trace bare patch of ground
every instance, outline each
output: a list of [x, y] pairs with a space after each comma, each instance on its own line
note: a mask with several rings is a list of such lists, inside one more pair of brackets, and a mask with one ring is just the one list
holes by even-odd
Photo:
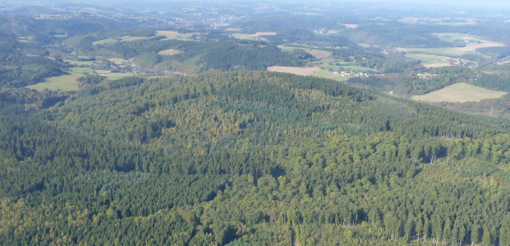
[[181, 54], [182, 52], [183, 51], [172, 49], [168, 49], [166, 50], [165, 50], [158, 52], [158, 54], [163, 55], [169, 55], [169, 56]]

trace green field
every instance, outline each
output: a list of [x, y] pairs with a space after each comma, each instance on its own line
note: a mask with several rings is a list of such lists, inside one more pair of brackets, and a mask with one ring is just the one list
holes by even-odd
[[77, 89], [76, 83], [77, 79], [83, 76], [83, 74], [78, 72], [72, 72], [72, 73], [64, 75], [46, 78], [45, 81], [34, 85], [28, 86], [27, 87], [27, 88], [34, 89], [40, 91], [44, 91], [45, 89], [57, 91], [57, 90], [68, 91], [72, 91]]
[[438, 90], [424, 95], [416, 96], [412, 96], [411, 99], [416, 101], [433, 102], [477, 102], [487, 99], [494, 99], [499, 98], [507, 94], [507, 92], [496, 91], [487, 89], [464, 83], [457, 83]]
[[372, 68], [358, 66], [348, 65], [338, 65], [326, 63], [322, 63], [320, 66], [323, 68], [325, 68], [331, 70], [340, 71], [344, 71], [349, 70], [347, 71], [366, 72], [377, 72], [377, 70]]
[[475, 51], [465, 51], [458, 48], [410, 48], [406, 49], [408, 52], [421, 53], [437, 55], [444, 56], [461, 56], [467, 54], [479, 54]]
[[320, 70], [316, 71], [311, 75], [317, 77], [330, 79], [339, 81], [344, 82], [353, 77], [349, 76], [342, 76], [338, 74], [335, 74], [329, 71], [323, 70]]
[[43, 82], [33, 85], [27, 86], [27, 88], [34, 89], [39, 91], [43, 91], [46, 89], [55, 91], [59, 90], [66, 91], [72, 91], [78, 89], [76, 83], [78, 78], [82, 77], [86, 74], [93, 74], [94, 72], [92, 69], [84, 67], [72, 67], [70, 73], [64, 75], [46, 78]]
[[456, 47], [434, 48], [407, 48], [406, 50], [409, 52], [430, 54], [448, 56], [460, 56], [468, 54], [482, 55], [478, 51], [477, 53], [477, 49], [483, 48], [496, 47], [500, 47], [505, 46], [504, 44], [476, 38], [472, 36], [463, 36], [460, 34], [435, 34], [439, 37], [445, 40], [454, 40], [460, 38], [468, 38], [468, 44], [464, 47]]
[[405, 57], [415, 60], [418, 60], [422, 62], [424, 64], [434, 64], [440, 62], [447, 62], [452, 59], [451, 58], [446, 56], [441, 56], [428, 54], [418, 53], [407, 53], [406, 52]]
[[370, 68], [366, 67], [356, 66], [339, 66], [344, 70], [350, 70], [362, 72], [377, 72], [377, 69]]
[[117, 65], [123, 65], [127, 63], [128, 63], [128, 61], [124, 59], [118, 58], [111, 58], [107, 59], [111, 62], [112, 62]]
[[109, 39], [105, 39], [93, 42], [92, 44], [95, 45], [103, 45], [114, 44], [120, 41], [118, 40], [120, 39], [114, 38], [107, 38]]
[[95, 72], [91, 69], [86, 67], [74, 67], [70, 69], [72, 70], [72, 71], [77, 73], [86, 74], [84, 73], [88, 73], [90, 74]]
[[109, 79], [114, 80], [126, 77], [132, 76], [136, 76], [138, 74], [130, 73], [105, 73], [107, 74], [102, 74], [102, 75], [107, 77]]
[[461, 60], [465, 62], [469, 62], [468, 60], [460, 59], [454, 59], [450, 57], [446, 56], [442, 56], [429, 54], [419, 53], [407, 53], [406, 52], [405, 57], [411, 59], [421, 61], [422, 65], [426, 67], [443, 67], [452, 66], [452, 62], [454, 62], [458, 60]]
[[329, 58], [332, 54], [332, 52], [328, 51], [319, 50], [315, 49], [307, 49], [305, 51], [312, 55], [316, 58], [318, 59], [322, 59]]
[[158, 36], [165, 36], [165, 38], [161, 40], [171, 40], [173, 39], [185, 41], [195, 40], [199, 37], [200, 33], [180, 33], [176, 31], [166, 31], [160, 30], [156, 32], [157, 37]]
[[128, 36], [122, 36], [121, 39], [122, 42], [127, 42], [139, 40], [148, 39], [151, 37], [144, 37], [132, 36], [126, 35]]

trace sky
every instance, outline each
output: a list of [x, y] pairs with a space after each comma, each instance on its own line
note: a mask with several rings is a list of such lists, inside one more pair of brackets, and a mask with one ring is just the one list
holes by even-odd
[[363, 2], [380, 3], [384, 3], [407, 4], [411, 4], [440, 5], [448, 5], [462, 7], [478, 7], [499, 8], [501, 7], [510, 9], [510, 0], [362, 0]]
[[[426, 5], [446, 5], [460, 7], [472, 7], [495, 8], [499, 8], [510, 9], [510, 0], [319, 0], [319, 1], [335, 3], [356, 2], [364, 2], [388, 4], [419, 5], [423, 4]], [[190, 0], [88, 0], [89, 3], [100, 3], [108, 5], [109, 3], [114, 4], [118, 4], [123, 2], [150, 3], [158, 2], [168, 4], [174, 2], [186, 2]], [[254, 0], [192, 0], [190, 1], [199, 2], [259, 2]], [[0, 0], [0, 6], [2, 2], [12, 3], [21, 2], [25, 3], [36, 2], [41, 2], [41, 0]], [[50, 3], [51, 2], [66, 3], [64, 2], [84, 3], [83, 1], [73, 0], [43, 0], [42, 2]], [[311, 2], [308, 0], [274, 0], [270, 2], [285, 2], [289, 3], [298, 2], [302, 3], [305, 2]]]

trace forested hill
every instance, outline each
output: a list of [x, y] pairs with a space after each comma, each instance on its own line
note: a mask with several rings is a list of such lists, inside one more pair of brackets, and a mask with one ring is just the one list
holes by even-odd
[[0, 143], [0, 173], [1, 191], [0, 242], [7, 245], [16, 244], [205, 245], [322, 245], [334, 242], [343, 245], [410, 245], [420, 241], [421, 245], [482, 243], [486, 245], [510, 245], [510, 176], [508, 164], [510, 160], [508, 122], [458, 113], [375, 94], [330, 80], [264, 72], [230, 72], [197, 76], [155, 79], [126, 78], [91, 86], [46, 109], [37, 109], [29, 99], [44, 96], [1, 92]]

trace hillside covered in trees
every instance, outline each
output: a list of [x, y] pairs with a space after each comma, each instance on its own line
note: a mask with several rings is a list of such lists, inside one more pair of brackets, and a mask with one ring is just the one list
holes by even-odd
[[457, 113], [434, 107], [397, 99], [355, 88], [331, 80], [274, 73], [245, 71], [210, 74], [186, 77], [144, 79], [132, 77], [92, 85], [68, 97], [55, 93], [42, 94], [24, 89], [2, 91], [0, 95], [0, 178], [0, 243], [10, 244], [211, 245], [323, 245], [333, 243], [344, 245], [412, 245], [461, 244], [506, 245], [510, 244], [509, 183], [510, 138], [507, 121]]

